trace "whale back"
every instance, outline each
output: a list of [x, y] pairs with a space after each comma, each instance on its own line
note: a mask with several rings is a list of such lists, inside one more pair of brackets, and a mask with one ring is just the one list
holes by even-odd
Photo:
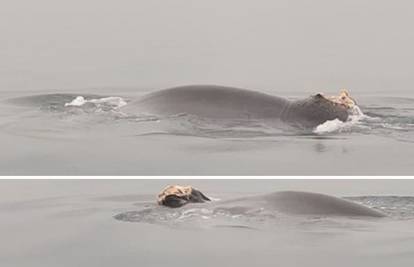
[[259, 208], [289, 215], [320, 216], [334, 216], [357, 217], [385, 217], [386, 215], [378, 211], [363, 205], [333, 196], [318, 193], [297, 191], [278, 191], [272, 193], [261, 195], [243, 197], [232, 199], [218, 201], [211, 204], [217, 209], [228, 209], [254, 210]]
[[327, 195], [317, 193], [293, 191], [282, 191], [269, 194], [264, 197], [267, 203], [271, 208], [285, 213], [307, 215], [324, 215], [366, 217], [384, 217], [385, 215], [380, 212], [359, 204], [343, 199]]
[[238, 88], [212, 85], [192, 85], [170, 88], [155, 92], [143, 97], [133, 104], [135, 108], [148, 113], [153, 113], [161, 115], [170, 115], [185, 114], [216, 119], [255, 119], [278, 118], [284, 108], [288, 105], [289, 101], [282, 98], [258, 92]]

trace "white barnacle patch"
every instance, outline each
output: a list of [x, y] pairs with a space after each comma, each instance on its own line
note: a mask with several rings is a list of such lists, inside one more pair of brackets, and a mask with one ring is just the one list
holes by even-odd
[[349, 109], [351, 109], [356, 106], [356, 103], [354, 99], [352, 98], [351, 97], [349, 93], [346, 89], [342, 89], [339, 95], [337, 96], [332, 96], [324, 97], [333, 103], [341, 105]]

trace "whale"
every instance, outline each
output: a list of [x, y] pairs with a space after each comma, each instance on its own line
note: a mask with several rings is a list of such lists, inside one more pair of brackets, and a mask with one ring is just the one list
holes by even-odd
[[125, 108], [137, 112], [148, 113], [163, 116], [171, 116], [183, 114], [218, 120], [262, 120], [274, 122], [279, 122], [303, 128], [313, 128], [329, 120], [339, 119], [341, 121], [346, 121], [350, 114], [350, 109], [355, 106], [355, 102], [344, 89], [338, 97], [327, 97], [320, 93], [311, 96], [300, 100], [290, 100], [285, 98], [247, 89], [215, 85], [186, 85], [165, 89], [147, 94], [130, 104]]
[[228, 199], [221, 200], [210, 197], [205, 197], [209, 200], [204, 199], [205, 195], [201, 191], [197, 190], [192, 199], [185, 197], [191, 195], [187, 189], [181, 192], [175, 191], [171, 191], [167, 188], [158, 195], [158, 203], [145, 202], [142, 209], [115, 214], [114, 218], [121, 221], [160, 224], [181, 222], [189, 214], [202, 217], [206, 215], [219, 216], [227, 216], [230, 218], [238, 218], [239, 216], [251, 218], [257, 218], [260, 220], [271, 220], [285, 218], [296, 218], [300, 219], [315, 218], [342, 218], [362, 220], [371, 220], [381, 219], [388, 216], [379, 210], [342, 198], [324, 194], [312, 192], [296, 191], [279, 191], [258, 195], [244, 196]]
[[[276, 211], [281, 213], [299, 215], [316, 215], [368, 217], [384, 217], [385, 215], [379, 211], [370, 208], [360, 204], [344, 199], [324, 194], [311, 192], [295, 191], [275, 191], [277, 192], [253, 196], [249, 196], [213, 202], [209, 203], [210, 208], [221, 210], [235, 210], [242, 211], [251, 209], [264, 208], [268, 210]], [[203, 203], [207, 201], [211, 201], [204, 193], [190, 186], [169, 185], [158, 194], [158, 204], [164, 206], [172, 208], [178, 208], [191, 203]]]

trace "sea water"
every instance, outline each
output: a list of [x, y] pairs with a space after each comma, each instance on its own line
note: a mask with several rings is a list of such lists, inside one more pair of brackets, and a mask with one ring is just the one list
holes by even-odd
[[[413, 181], [407, 180], [187, 180], [183, 181], [162, 180], [1, 180], [0, 185], [0, 266], [20, 267], [85, 266], [93, 267], [120, 266], [223, 266], [227, 265], [248, 266], [362, 266], [366, 267], [395, 266], [411, 266], [414, 259], [414, 214]], [[176, 209], [156, 206], [156, 194], [168, 184], [190, 184], [216, 200], [212, 203], [285, 190], [299, 190], [329, 194], [370, 207], [387, 215], [383, 218], [355, 218], [343, 216], [299, 215], [293, 216], [277, 212], [266, 207], [248, 205], [248, 202], [238, 201], [235, 205], [213, 210], [209, 204], [192, 204]]]
[[[312, 129], [283, 129], [259, 120], [218, 122], [185, 114], [167, 117], [159, 117], [153, 114], [124, 112], [124, 108], [134, 104], [134, 100], [154, 90], [145, 90], [112, 88], [103, 90], [97, 88], [76, 91], [20, 92], [0, 92], [0, 141], [3, 151], [0, 155], [0, 174], [5, 175], [288, 175], [412, 175], [414, 171], [412, 160], [414, 156], [414, 97], [408, 93], [393, 95], [353, 94], [358, 104], [347, 122], [337, 120], [328, 121]], [[298, 93], [294, 95], [284, 92], [271, 91], [267, 93], [293, 99], [308, 97], [310, 93]]]

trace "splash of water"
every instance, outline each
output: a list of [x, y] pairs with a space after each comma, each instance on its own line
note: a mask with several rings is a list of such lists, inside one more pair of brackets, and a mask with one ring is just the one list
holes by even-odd
[[123, 107], [123, 106], [127, 105], [127, 103], [123, 98], [119, 97], [107, 97], [96, 99], [91, 99], [87, 100], [82, 96], [77, 96], [75, 99], [68, 103], [65, 103], [64, 107], [80, 107], [86, 104], [87, 103], [91, 103], [97, 105], [108, 105], [113, 106], [117, 108]]
[[363, 119], [369, 117], [363, 113], [361, 109], [357, 106], [353, 106], [349, 111], [349, 113], [348, 120], [344, 122], [338, 119], [330, 120], [327, 121], [319, 125], [315, 128], [313, 132], [317, 134], [323, 134], [335, 132], [340, 132], [351, 129], [354, 125], [356, 125]]

